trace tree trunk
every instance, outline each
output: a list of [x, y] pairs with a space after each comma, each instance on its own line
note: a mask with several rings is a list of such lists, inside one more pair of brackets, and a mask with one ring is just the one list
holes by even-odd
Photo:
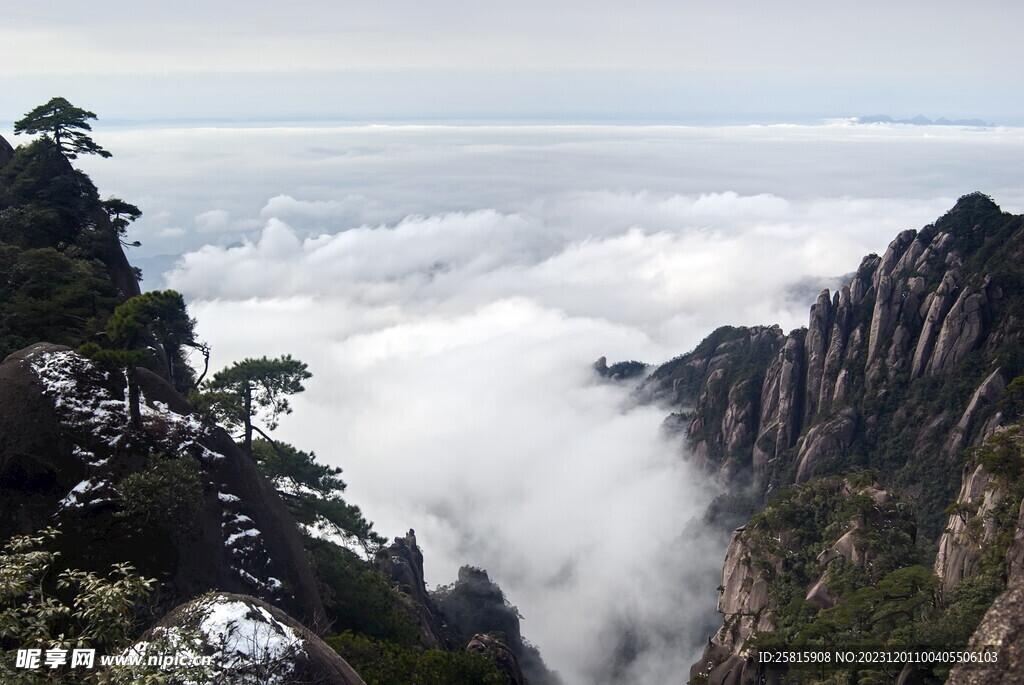
[[251, 457], [252, 455], [252, 435], [253, 431], [252, 420], [252, 389], [250, 385], [246, 385], [244, 393], [244, 426], [245, 430], [244, 437], [244, 451]]
[[129, 423], [130, 427], [135, 430], [141, 429], [141, 411], [140, 406], [141, 402], [140, 389], [135, 374], [135, 367], [129, 366], [125, 371], [127, 381], [128, 393]]

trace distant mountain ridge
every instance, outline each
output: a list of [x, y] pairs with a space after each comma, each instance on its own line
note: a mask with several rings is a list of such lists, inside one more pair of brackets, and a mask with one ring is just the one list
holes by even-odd
[[882, 123], [897, 124], [903, 124], [923, 126], [960, 126], [983, 127], [992, 127], [996, 125], [978, 118], [966, 119], [955, 119], [951, 120], [943, 117], [933, 120], [921, 115], [908, 119], [894, 119], [887, 115], [880, 115], [863, 116], [855, 118], [857, 123], [862, 124]]

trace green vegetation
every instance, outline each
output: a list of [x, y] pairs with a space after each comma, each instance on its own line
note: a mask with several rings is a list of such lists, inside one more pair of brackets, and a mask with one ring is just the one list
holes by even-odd
[[253, 441], [253, 457], [263, 472], [272, 482], [297, 522], [316, 529], [319, 534], [357, 541], [369, 555], [387, 541], [372, 530], [372, 525], [363, 516], [359, 507], [347, 503], [341, 496], [347, 486], [341, 478], [342, 469], [319, 464], [314, 453], [301, 451], [286, 443], [259, 439]]
[[92, 131], [88, 120], [97, 118], [95, 114], [74, 106], [62, 97], [55, 97], [46, 103], [35, 108], [14, 124], [15, 134], [43, 134], [47, 140], [51, 141], [67, 159], [76, 159], [78, 154], [96, 154], [102, 157], [111, 157], [110, 153], [93, 141], [84, 131]]
[[[964, 534], [981, 547], [977, 571], [978, 575], [992, 578], [1005, 585], [1007, 579], [1006, 559], [1017, 529], [1021, 504], [1024, 499], [1024, 479], [1020, 478], [1024, 470], [1024, 423], [1019, 422], [999, 430], [987, 439], [981, 446], [969, 451], [968, 469], [979, 464], [994, 477], [989, 487], [992, 492], [991, 506], [982, 517], [977, 504], [950, 508], [964, 519]], [[1008, 388], [1011, 395], [1016, 391]]]
[[93, 115], [68, 105], [59, 97], [20, 120], [15, 130], [26, 133], [45, 133], [42, 137], [17, 148], [12, 159], [0, 169], [0, 291], [0, 357], [39, 340], [77, 346], [98, 334], [123, 295], [115, 284], [114, 251], [119, 250], [118, 233], [103, 208], [97, 190], [88, 176], [68, 163], [80, 152], [96, 152], [100, 148], [77, 129], [90, 129], [84, 120]]
[[50, 527], [33, 536], [15, 536], [6, 543], [0, 556], [0, 645], [7, 652], [0, 661], [0, 679], [5, 683], [31, 685], [46, 683], [77, 683], [102, 682], [100, 672], [83, 669], [18, 669], [13, 662], [15, 649], [55, 649], [94, 648], [100, 653], [112, 653], [123, 647], [135, 628], [135, 611], [151, 593], [155, 580], [140, 577], [129, 564], [114, 564], [108, 576], [77, 570], [59, 570], [57, 564], [60, 553], [48, 549], [60, 533]]
[[0, 290], [0, 357], [35, 342], [43, 340], [74, 345], [102, 330], [103, 324], [116, 302], [116, 293], [102, 266], [94, 260], [77, 257], [74, 251], [60, 251], [51, 247], [20, 250], [10, 245], [0, 244], [0, 278], [6, 287]]
[[287, 355], [272, 359], [262, 357], [258, 359], [248, 358], [216, 373], [206, 385], [214, 415], [228, 428], [242, 428], [242, 446], [247, 453], [252, 454], [252, 438], [254, 430], [269, 440], [265, 432], [253, 423], [255, 418], [262, 418], [268, 430], [275, 430], [280, 415], [291, 413], [291, 408], [287, 396], [304, 391], [302, 382], [311, 377], [306, 364]]
[[129, 224], [141, 217], [142, 212], [138, 207], [118, 198], [111, 197], [101, 202], [101, 207], [107, 214], [109, 222], [114, 229], [122, 245], [136, 247], [141, 244], [137, 241], [126, 243], [123, 238], [126, 234]]
[[123, 519], [128, 527], [138, 534], [151, 536], [157, 531], [162, 531], [172, 538], [181, 538], [190, 534], [194, 527], [194, 513], [201, 504], [203, 488], [199, 477], [200, 464], [194, 457], [187, 455], [174, 458], [163, 455], [151, 455], [145, 469], [127, 475], [116, 485], [122, 496], [121, 509], [115, 516]]
[[326, 540], [307, 537], [305, 545], [310, 563], [316, 577], [328, 617], [335, 632], [347, 630], [359, 632], [371, 637], [405, 647], [419, 645], [419, 631], [410, 618], [403, 595], [392, 589], [386, 577], [352, 551]]
[[352, 665], [368, 685], [507, 685], [511, 680], [483, 656], [464, 650], [451, 652], [404, 647], [366, 637], [350, 632], [346, 632], [336, 636], [327, 638], [327, 642]]
[[[877, 473], [861, 472], [842, 478], [824, 478], [787, 490], [751, 519], [744, 534], [751, 554], [750, 564], [769, 573], [775, 630], [758, 633], [750, 644], [761, 649], [822, 647], [845, 650], [880, 648], [964, 647], [991, 602], [1005, 588], [1005, 553], [1010, 541], [1004, 536], [987, 553], [978, 574], [965, 578], [943, 597], [939, 592], [939, 579], [923, 564], [914, 542], [913, 512], [904, 501], [873, 498], [870, 485]], [[815, 677], [802, 672], [806, 682], [888, 683], [896, 674], [859, 664]], [[806, 592], [820, 577], [835, 604], [829, 608], [805, 599]], [[822, 565], [819, 556], [825, 549], [836, 548], [840, 538], [845, 538], [848, 558], [840, 556]], [[1016, 524], [997, 515], [998, 526], [1011, 536]], [[1021, 499], [1014, 494], [1006, 511], [1015, 511]], [[940, 682], [948, 671], [936, 668], [933, 682]], [[963, 506], [956, 512], [970, 517], [975, 510]]]
[[187, 350], [198, 350], [203, 354], [206, 364], [209, 358], [209, 347], [196, 339], [195, 320], [189, 316], [182, 295], [174, 290], [160, 291], [150, 291], [131, 298], [116, 308], [107, 323], [105, 329], [110, 342], [114, 348], [125, 350], [148, 349], [151, 342], [155, 342], [163, 357], [159, 364], [164, 375], [178, 391], [185, 393], [194, 388], [198, 381], [187, 360]]

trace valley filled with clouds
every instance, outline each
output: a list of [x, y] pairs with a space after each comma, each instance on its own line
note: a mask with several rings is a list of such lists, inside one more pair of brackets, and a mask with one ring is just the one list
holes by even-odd
[[678, 438], [662, 435], [663, 410], [633, 403], [628, 386], [598, 383], [591, 366], [599, 356], [659, 363], [687, 351], [720, 324], [805, 326], [808, 306], [822, 287], [834, 288], [870, 252], [881, 251], [899, 231], [933, 222], [963, 193], [983, 189], [1012, 212], [1024, 206], [1020, 189], [1006, 187], [1024, 141], [1021, 130], [834, 124], [815, 126], [690, 127], [596, 126], [375, 126], [258, 128], [128, 128], [110, 132], [102, 140], [119, 155], [117, 165], [89, 164], [101, 186], [136, 202], [146, 212], [129, 237], [140, 239], [146, 287], [172, 287], [184, 293], [213, 352], [213, 369], [245, 357], [291, 353], [309, 364], [314, 376], [279, 435], [345, 470], [350, 496], [389, 537], [414, 526], [426, 556], [427, 584], [451, 583], [462, 563], [486, 568], [524, 615], [523, 631], [570, 683], [600, 682], [628, 634], [640, 656], [627, 676], [638, 682], [657, 682], [691, 663], [707, 635], [726, 539], [703, 529], [700, 516], [719, 488], [685, 463]]

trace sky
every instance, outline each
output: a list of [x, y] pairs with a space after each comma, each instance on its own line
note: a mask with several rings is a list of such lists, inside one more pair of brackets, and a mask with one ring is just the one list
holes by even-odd
[[[502, 7], [466, 2], [268, 3], [183, 2], [172, 7], [101, 1], [88, 9], [58, 0], [9, 10], [0, 26], [0, 132], [11, 141], [9, 122], [56, 94], [99, 114], [93, 137], [115, 157], [78, 159], [102, 191], [135, 203], [145, 212], [127, 236], [143, 244], [129, 251], [148, 288], [174, 287], [184, 293], [217, 369], [241, 358], [294, 354], [314, 373], [277, 435], [345, 470], [349, 496], [387, 537], [416, 528], [430, 586], [453, 582], [462, 563], [485, 567], [524, 616], [523, 632], [571, 685], [607, 682], [606, 660], [627, 628], [644, 648], [620, 682], [664, 682], [688, 668], [715, 622], [714, 604], [726, 538], [700, 524], [703, 511], [722, 486], [689, 466], [680, 439], [661, 433], [666, 407], [635, 405], [628, 386], [598, 382], [591, 368], [598, 356], [660, 363], [687, 351], [720, 324], [805, 326], [809, 304], [902, 230], [933, 222], [965, 193], [981, 189], [1010, 211], [1024, 212], [1022, 75], [1015, 53], [1023, 11], [1016, 2], [980, 2], [967, 9], [925, 2], [812, 3], [803, 1], [711, 3], [522, 2]], [[879, 114], [992, 120], [996, 127], [855, 125], [849, 117]]]
[[0, 91], [18, 113], [58, 93], [113, 120], [280, 120], [396, 118], [506, 118], [693, 121], [771, 121], [878, 114], [983, 119], [1003, 124], [1020, 124], [1024, 89], [1015, 46], [1024, 8], [1008, 0], [984, 0], [965, 6], [916, 0], [901, 2], [820, 3], [807, 0], [739, 0], [730, 3], [645, 1], [628, 4], [579, 0], [527, 1], [506, 5], [453, 0], [434, 2], [247, 2], [243, 8], [221, 0], [164, 4], [106, 1], [93, 4], [87, 13], [70, 0], [55, 0], [10, 8], [0, 29]]

